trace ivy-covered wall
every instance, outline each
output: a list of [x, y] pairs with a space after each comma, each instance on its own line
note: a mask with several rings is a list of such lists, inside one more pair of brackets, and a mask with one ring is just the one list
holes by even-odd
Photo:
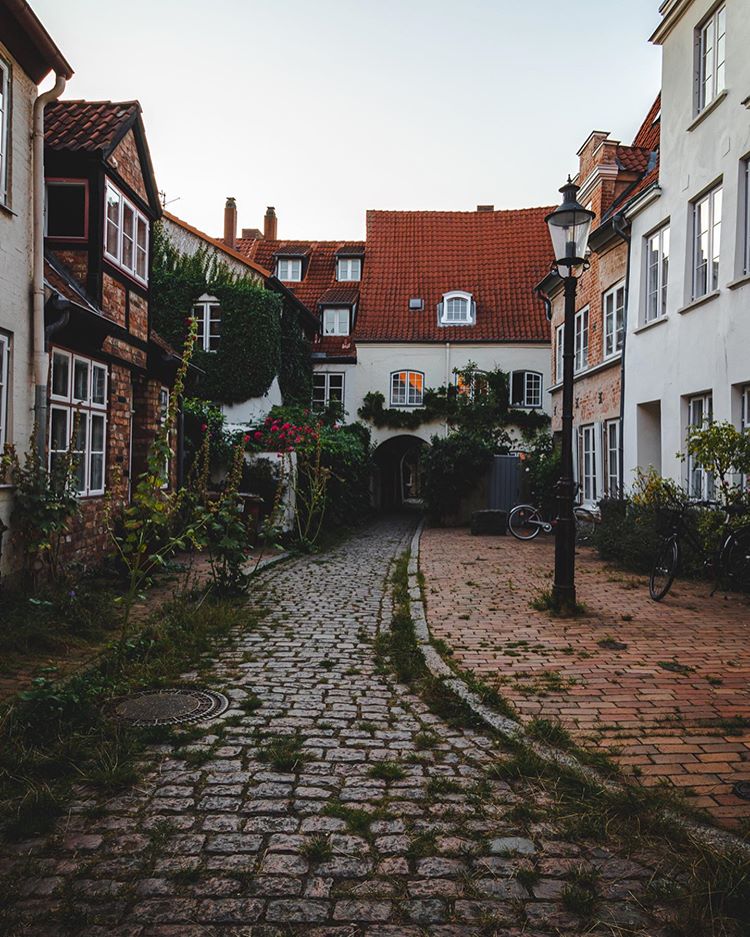
[[251, 277], [238, 275], [204, 247], [191, 255], [180, 252], [171, 242], [161, 227], [156, 225], [154, 237], [154, 258], [151, 279], [151, 300], [152, 320], [157, 331], [175, 347], [182, 347], [193, 305], [204, 294], [215, 296], [221, 305], [221, 337], [216, 351], [208, 352], [196, 348], [192, 361], [198, 370], [190, 373], [188, 390], [192, 395], [218, 403], [234, 404], [265, 395], [277, 374], [285, 402], [310, 401], [312, 370], [309, 344], [300, 325], [296, 309], [286, 305], [280, 295], [268, 290]]

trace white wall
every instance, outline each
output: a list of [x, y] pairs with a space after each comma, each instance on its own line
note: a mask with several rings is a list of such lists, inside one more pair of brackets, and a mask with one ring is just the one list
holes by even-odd
[[[8, 198], [6, 205], [0, 204], [0, 331], [10, 338], [10, 380], [8, 400], [8, 426], [7, 441], [15, 444], [20, 457], [27, 450], [33, 424], [33, 405], [30, 292], [32, 255], [31, 203], [32, 191], [31, 137], [33, 104], [37, 91], [36, 87], [10, 55], [7, 49], [0, 42], [0, 56], [11, 68], [11, 141]], [[0, 485], [0, 517], [7, 525], [12, 509], [12, 490]], [[7, 570], [9, 557], [9, 533], [3, 540], [2, 569]]]
[[[744, 188], [740, 179], [740, 162], [750, 154], [750, 112], [741, 103], [750, 92], [750, 0], [727, 1], [727, 96], [697, 124], [694, 119], [694, 30], [715, 5], [711, 0], [694, 0], [664, 41], [661, 137], [661, 196], [633, 217], [630, 300], [628, 314], [624, 435], [626, 484], [632, 480], [640, 453], [652, 452], [649, 438], [638, 439], [639, 423], [646, 433], [653, 433], [653, 416], [661, 406], [661, 468], [663, 475], [685, 482], [686, 470], [677, 453], [683, 448], [687, 396], [709, 391], [713, 394], [714, 418], [738, 421], [739, 385], [750, 383], [750, 279], [743, 274], [741, 229], [744, 222]], [[718, 294], [702, 304], [691, 305], [692, 231], [691, 202], [721, 178], [724, 183]], [[672, 230], [666, 316], [643, 328], [645, 284], [644, 236], [668, 219]], [[652, 404], [645, 412], [638, 404]]]
[[275, 377], [267, 393], [262, 397], [252, 398], [236, 404], [222, 404], [222, 411], [226, 419], [229, 429], [234, 427], [243, 428], [249, 425], [258, 423], [265, 419], [272, 407], [283, 404], [283, 400], [278, 378]]
[[[505, 371], [524, 369], [538, 371], [543, 375], [542, 399], [545, 412], [549, 413], [550, 350], [548, 345], [453, 344], [383, 343], [357, 343], [357, 365], [320, 364], [315, 366], [315, 372], [344, 373], [344, 406], [350, 421], [358, 420], [357, 411], [367, 393], [378, 391], [385, 396], [385, 407], [390, 407], [390, 381], [392, 372], [402, 370], [422, 371], [425, 375], [424, 388], [434, 389], [455, 381], [453, 368], [464, 369], [470, 361], [485, 371], [500, 368]], [[436, 423], [423, 424], [414, 430], [379, 428], [367, 423], [372, 432], [372, 440], [375, 446], [396, 435], [411, 434], [427, 441], [437, 433], [445, 434], [447, 430], [444, 424]]]

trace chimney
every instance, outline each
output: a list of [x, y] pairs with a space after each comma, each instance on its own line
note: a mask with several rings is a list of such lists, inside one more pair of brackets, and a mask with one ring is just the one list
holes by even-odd
[[228, 197], [226, 203], [224, 213], [224, 227], [223, 242], [232, 249], [236, 249], [237, 213], [236, 202], [234, 197]]
[[266, 211], [264, 218], [264, 239], [273, 241], [277, 240], [277, 218], [274, 206], [269, 206]]
[[477, 212], [492, 212], [495, 210], [493, 204], [485, 204], [481, 205], [477, 205]]

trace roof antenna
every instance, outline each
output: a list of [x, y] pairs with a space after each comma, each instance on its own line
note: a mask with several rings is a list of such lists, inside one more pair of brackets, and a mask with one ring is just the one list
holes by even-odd
[[158, 194], [162, 204], [162, 208], [166, 208], [168, 205], [180, 200], [181, 200], [181, 197], [178, 197], [168, 200], [167, 199], [166, 191], [160, 190]]

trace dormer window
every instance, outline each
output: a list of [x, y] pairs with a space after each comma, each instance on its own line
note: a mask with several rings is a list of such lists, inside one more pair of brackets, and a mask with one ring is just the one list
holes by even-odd
[[104, 238], [105, 257], [112, 263], [143, 283], [147, 283], [147, 269], [149, 224], [145, 215], [111, 183], [107, 180], [106, 191], [106, 214]]
[[440, 325], [470, 325], [474, 323], [475, 313], [475, 304], [470, 293], [459, 291], [453, 291], [443, 295], [443, 301], [438, 305]]
[[343, 282], [361, 281], [361, 275], [362, 261], [360, 257], [340, 257], [337, 261], [337, 280]]
[[323, 311], [323, 335], [328, 336], [348, 336], [350, 333], [350, 308], [342, 307], [336, 308], [325, 308]]
[[277, 260], [276, 275], [279, 280], [285, 282], [300, 282], [302, 279], [302, 258], [280, 258]]

